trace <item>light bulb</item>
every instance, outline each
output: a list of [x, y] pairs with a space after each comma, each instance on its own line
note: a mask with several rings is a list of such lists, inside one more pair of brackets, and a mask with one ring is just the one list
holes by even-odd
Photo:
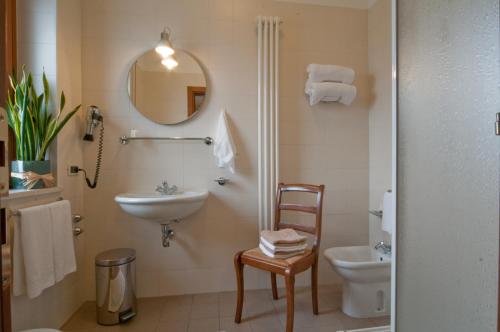
[[169, 46], [161, 45], [159, 44], [155, 49], [155, 51], [159, 54], [164, 58], [168, 57], [169, 56], [174, 54], [174, 50], [170, 47]]
[[162, 65], [163, 65], [169, 70], [171, 70], [178, 66], [178, 63], [174, 57], [170, 56], [168, 56], [161, 61]]
[[159, 54], [164, 58], [174, 54], [175, 52], [170, 41], [170, 30], [166, 28], [165, 29], [161, 34], [161, 39], [155, 49], [155, 51]]

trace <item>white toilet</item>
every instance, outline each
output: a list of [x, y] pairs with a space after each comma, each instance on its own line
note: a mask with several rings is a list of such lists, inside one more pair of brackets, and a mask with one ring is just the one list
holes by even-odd
[[342, 309], [345, 314], [357, 318], [365, 318], [385, 316], [390, 315], [390, 308], [391, 298], [390, 294], [391, 264], [391, 259], [390, 255], [381, 253], [367, 246], [356, 246], [352, 247], [335, 247], [324, 250], [324, 257], [330, 262], [334, 269], [343, 279], [343, 292]]

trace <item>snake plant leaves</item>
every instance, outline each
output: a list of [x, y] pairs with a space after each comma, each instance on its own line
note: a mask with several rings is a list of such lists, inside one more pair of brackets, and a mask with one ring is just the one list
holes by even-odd
[[81, 106], [80, 104], [63, 116], [66, 100], [64, 93], [62, 91], [58, 108], [51, 109], [50, 96], [50, 85], [44, 72], [42, 76], [43, 93], [38, 94], [34, 85], [31, 73], [26, 73], [23, 66], [21, 78], [19, 79], [14, 75], [10, 75], [10, 91], [7, 102], [8, 125], [12, 130], [14, 134], [16, 142], [16, 156], [18, 160], [30, 161], [35, 160], [45, 160], [48, 149], [59, 133], [71, 118], [77, 113]]

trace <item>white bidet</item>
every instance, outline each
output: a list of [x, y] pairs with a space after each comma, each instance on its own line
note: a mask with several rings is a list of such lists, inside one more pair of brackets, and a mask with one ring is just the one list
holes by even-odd
[[334, 269], [343, 279], [343, 292], [342, 309], [344, 313], [352, 317], [359, 318], [364, 318], [386, 316], [390, 315], [390, 296], [391, 262], [390, 255], [383, 254], [367, 246], [356, 246], [352, 247], [335, 247], [324, 250], [324, 256], [331, 264]]

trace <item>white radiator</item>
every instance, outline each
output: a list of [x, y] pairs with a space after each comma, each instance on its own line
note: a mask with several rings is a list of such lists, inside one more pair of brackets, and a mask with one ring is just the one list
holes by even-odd
[[272, 228], [272, 222], [274, 214], [274, 201], [279, 175], [279, 58], [279, 32], [280, 18], [276, 17], [268, 17], [258, 16], [257, 20], [258, 42], [258, 165], [259, 215], [259, 226], [260, 230]]

